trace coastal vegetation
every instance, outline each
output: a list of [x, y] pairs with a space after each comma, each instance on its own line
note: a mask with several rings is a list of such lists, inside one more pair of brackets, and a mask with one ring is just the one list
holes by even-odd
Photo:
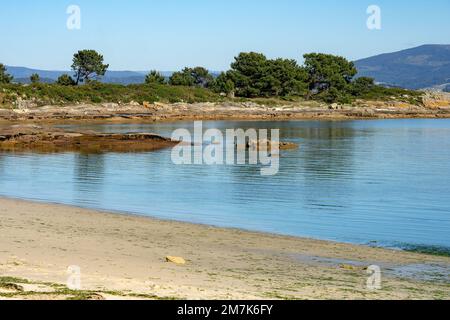
[[30, 78], [30, 82], [33, 83], [38, 83], [40, 81], [40, 77], [39, 74], [35, 73], [31, 75]]
[[162, 74], [155, 70], [153, 70], [146, 76], [145, 80], [146, 84], [164, 84], [166, 80], [165, 81], [165, 77]]
[[33, 100], [38, 104], [96, 103], [108, 102], [119, 103], [142, 102], [215, 102], [230, 99], [253, 100], [272, 99], [295, 101], [314, 100], [327, 103], [352, 104], [356, 100], [396, 100], [418, 105], [422, 103], [422, 92], [393, 88], [387, 88], [376, 84], [372, 78], [364, 77], [356, 78], [357, 70], [354, 64], [343, 57], [326, 54], [314, 53], [304, 55], [304, 64], [300, 65], [297, 61], [290, 59], [269, 59], [261, 53], [241, 53], [236, 57], [229, 70], [218, 75], [213, 74], [203, 67], [185, 68], [178, 72], [174, 72], [168, 79], [157, 71], [151, 71], [146, 77], [144, 83], [131, 85], [107, 84], [100, 81], [110, 66], [104, 63], [104, 56], [93, 50], [81, 50], [74, 55], [72, 65], [73, 77], [68, 74], [61, 75], [55, 83], [50, 84], [40, 83], [39, 74], [31, 75], [31, 85], [13, 84], [13, 78], [8, 74], [5, 66], [0, 63], [0, 104], [11, 106], [17, 99]]
[[64, 74], [60, 76], [57, 81], [56, 84], [63, 86], [72, 86], [76, 85], [76, 83], [74, 79], [67, 74]]
[[162, 85], [157, 83], [134, 85], [107, 84], [98, 82], [93, 82], [86, 85], [79, 86], [63, 84], [61, 83], [70, 83], [69, 78], [63, 76], [65, 79], [59, 79], [57, 84], [51, 84], [39, 83], [31, 85], [11, 84], [0, 85], [0, 99], [4, 106], [12, 106], [17, 99], [28, 100], [32, 100], [38, 105], [59, 105], [79, 103], [126, 103], [161, 102], [171, 103], [184, 102], [190, 103], [201, 102], [214, 102], [224, 100], [221, 96], [205, 88]]
[[109, 67], [109, 64], [103, 64], [104, 59], [103, 56], [98, 53], [94, 50], [81, 50], [76, 53], [73, 58], [72, 70], [74, 71], [75, 75], [75, 81], [77, 85], [83, 82], [88, 82], [92, 79], [96, 79], [104, 75]]
[[185, 68], [180, 72], [176, 72], [171, 76], [169, 80], [169, 84], [175, 86], [188, 86], [192, 87], [192, 86], [205, 88], [209, 88], [214, 82], [214, 78], [206, 68], [200, 67], [196, 67], [194, 68]]
[[13, 79], [13, 77], [7, 73], [6, 67], [2, 64], [0, 62], [0, 84], [6, 84], [10, 83]]

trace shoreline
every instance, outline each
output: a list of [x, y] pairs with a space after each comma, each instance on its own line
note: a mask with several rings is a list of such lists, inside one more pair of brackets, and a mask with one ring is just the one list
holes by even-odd
[[227, 102], [181, 103], [145, 103], [120, 104], [114, 103], [61, 105], [50, 105], [38, 107], [25, 105], [17, 109], [0, 109], [0, 122], [40, 122], [49, 123], [71, 121], [140, 122], [164, 122], [169, 121], [222, 120], [270, 121], [293, 120], [358, 120], [428, 118], [450, 118], [450, 94], [431, 98], [419, 106], [398, 101], [360, 101], [353, 105], [329, 105], [313, 101], [297, 102], [280, 101], [275, 104], [264, 104], [252, 102], [239, 102], [235, 101]]
[[[60, 206], [70, 208], [98, 212], [96, 213], [118, 215], [126, 217], [148, 219], [155, 222], [168, 223], [172, 222], [182, 224], [207, 228], [217, 229], [221, 229], [264, 236], [269, 236], [290, 238], [298, 240], [315, 241], [323, 242], [333, 244], [349, 245], [353, 246], [386, 250], [398, 252], [413, 253], [421, 254], [429, 256], [442, 257], [450, 257], [449, 255], [439, 253], [431, 253], [405, 249], [405, 248], [393, 246], [372, 246], [367, 243], [359, 243], [319, 238], [272, 232], [255, 230], [238, 227], [228, 227], [205, 223], [185, 221], [167, 218], [161, 218], [154, 216], [141, 214], [134, 212], [109, 209], [91, 208], [92, 207], [43, 200], [0, 195], [0, 205], [3, 199], [5, 200], [45, 205]], [[450, 249], [450, 247], [441, 245], [417, 245], [405, 243], [405, 245], [413, 247], [426, 248]]]
[[[14, 277], [24, 279], [42, 287], [45, 282], [63, 286], [67, 277], [66, 271], [68, 266], [77, 265], [81, 267], [83, 288], [106, 298], [123, 299], [130, 297], [192, 299], [331, 299], [345, 297], [349, 299], [449, 299], [447, 273], [450, 266], [450, 258], [402, 251], [311, 239], [172, 221], [124, 213], [87, 209], [63, 205], [12, 199], [0, 197], [0, 277]], [[412, 273], [406, 276], [399, 271], [418, 265], [425, 267], [440, 265], [443, 269], [443, 281], [421, 278]], [[383, 269], [383, 290], [370, 291], [364, 286], [368, 276], [366, 267], [377, 263]], [[187, 260], [187, 265], [179, 266], [165, 261], [166, 256], [180, 256]], [[25, 298], [29, 295], [9, 293], [6, 297], [3, 291], [3, 298]], [[29, 297], [38, 298], [40, 293], [32, 293]], [[64, 296], [55, 295], [53, 299], [60, 299]], [[48, 298], [52, 293], [41, 294]], [[0, 280], [0, 300], [2, 292]]]

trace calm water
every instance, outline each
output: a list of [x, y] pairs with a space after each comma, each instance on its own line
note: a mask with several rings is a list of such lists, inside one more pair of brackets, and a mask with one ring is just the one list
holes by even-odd
[[[261, 176], [258, 166], [177, 166], [171, 163], [170, 150], [137, 154], [57, 154], [47, 155], [25, 154], [0, 154], [0, 195], [61, 203], [93, 208], [122, 211], [162, 218], [294, 235], [349, 242], [395, 246], [410, 244], [450, 247], [450, 120], [384, 120], [378, 121], [316, 122], [205, 122], [204, 127], [229, 128], [280, 128], [282, 140], [301, 144], [300, 150], [282, 152], [279, 174], [270, 178]], [[153, 132], [170, 136], [173, 129], [193, 127], [191, 122], [142, 125], [86, 125], [82, 128], [108, 132]]]

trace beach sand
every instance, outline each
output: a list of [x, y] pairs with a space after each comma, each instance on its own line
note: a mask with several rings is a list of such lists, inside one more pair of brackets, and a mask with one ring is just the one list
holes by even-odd
[[[64, 299], [69, 298], [92, 299], [322, 299], [450, 299], [449, 268], [450, 258], [346, 244], [251, 232], [160, 220], [135, 216], [101, 212], [60, 205], [38, 203], [0, 198], [0, 299]], [[64, 289], [68, 278], [67, 268], [74, 265], [80, 266], [82, 293]], [[382, 290], [367, 289], [368, 274], [366, 268], [370, 265], [380, 265]], [[179, 256], [186, 260], [185, 266], [166, 262], [166, 256]], [[432, 266], [433, 274], [421, 274]], [[443, 270], [441, 275], [435, 270]], [[151, 215], [151, 204], [148, 210]]]

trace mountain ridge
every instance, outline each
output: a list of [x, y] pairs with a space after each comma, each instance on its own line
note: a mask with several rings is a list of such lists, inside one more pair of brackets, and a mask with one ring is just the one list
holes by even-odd
[[355, 61], [355, 64], [358, 70], [358, 76], [372, 77], [378, 82], [390, 86], [396, 86], [411, 89], [441, 88], [450, 83], [450, 45], [442, 44], [428, 44], [395, 52], [382, 54]]

